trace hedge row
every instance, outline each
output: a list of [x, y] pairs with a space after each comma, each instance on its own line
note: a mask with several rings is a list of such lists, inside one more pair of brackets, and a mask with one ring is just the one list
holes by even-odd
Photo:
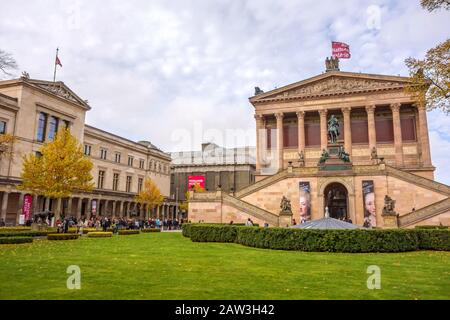
[[0, 227], [0, 232], [14, 232], [27, 231], [31, 231], [31, 227]]
[[157, 228], [150, 228], [146, 229], [142, 229], [141, 232], [146, 233], [154, 233], [161, 232], [161, 229]]
[[427, 225], [423, 225], [425, 226], [416, 226], [415, 229], [442, 229], [446, 230], [450, 229], [450, 227], [446, 226], [438, 225], [440, 226]]
[[0, 244], [16, 244], [31, 243], [33, 242], [33, 238], [31, 237], [7, 237], [3, 238], [0, 238]]
[[47, 237], [48, 240], [53, 240], [51, 241], [57, 240], [55, 241], [62, 240], [75, 240], [79, 238], [79, 234], [70, 234], [68, 233], [64, 234], [60, 233], [58, 234], [49, 234]]
[[120, 235], [133, 235], [138, 234], [141, 232], [138, 230], [119, 230], [118, 233]]
[[113, 233], [111, 232], [89, 232], [87, 236], [90, 238], [101, 238], [112, 237]]
[[[245, 227], [245, 224], [243, 223], [237, 223], [232, 225], [228, 224], [212, 223], [202, 224], [184, 223], [182, 226], [182, 235], [186, 237], [190, 238], [190, 234], [191, 226], [195, 225], [210, 226], [219, 226], [238, 227]], [[259, 227], [259, 224], [254, 224], [254, 227]]]
[[375, 252], [402, 252], [420, 250], [435, 250], [450, 251], [450, 231], [446, 230], [309, 230], [273, 228], [239, 227], [234, 226], [193, 224], [188, 227], [188, 231], [183, 230], [184, 234], [188, 234], [193, 242], [233, 242], [252, 247], [279, 250], [292, 250], [312, 252], [348, 252], [352, 253]]
[[0, 238], [20, 237], [42, 237], [46, 236], [51, 232], [43, 231], [24, 231], [20, 232], [0, 232]]

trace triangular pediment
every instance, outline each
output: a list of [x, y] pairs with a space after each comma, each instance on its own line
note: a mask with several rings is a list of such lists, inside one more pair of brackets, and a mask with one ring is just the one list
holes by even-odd
[[312, 98], [323, 96], [330, 96], [366, 92], [392, 90], [402, 89], [408, 83], [409, 78], [397, 76], [389, 76], [364, 74], [335, 71], [336, 72], [330, 72], [308, 79], [264, 93], [261, 93], [249, 99], [253, 103], [282, 100], [286, 100]]
[[77, 95], [67, 86], [62, 82], [54, 82], [39, 80], [29, 79], [24, 80], [30, 84], [44, 90], [56, 95], [57, 96], [64, 99], [77, 104], [90, 110], [87, 100], [83, 100]]

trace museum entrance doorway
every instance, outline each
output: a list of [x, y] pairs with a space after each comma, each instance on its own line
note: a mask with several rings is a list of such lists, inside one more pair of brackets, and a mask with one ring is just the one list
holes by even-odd
[[326, 187], [324, 193], [324, 208], [328, 207], [330, 215], [330, 217], [340, 220], [346, 220], [349, 218], [348, 207], [348, 192], [345, 186], [339, 183], [332, 183]]

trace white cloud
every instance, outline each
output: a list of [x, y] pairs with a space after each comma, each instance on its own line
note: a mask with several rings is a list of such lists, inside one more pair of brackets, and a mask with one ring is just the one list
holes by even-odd
[[[192, 123], [199, 123], [205, 129], [217, 129], [224, 132], [228, 129], [240, 129], [246, 132], [254, 131], [253, 107], [247, 102], [255, 86], [268, 90], [313, 76], [324, 71], [324, 58], [330, 54], [330, 41], [335, 40], [350, 43], [353, 59], [342, 61], [341, 68], [346, 71], [388, 74], [407, 74], [404, 59], [409, 56], [423, 56], [426, 50], [448, 37], [449, 12], [430, 13], [420, 7], [417, 1], [391, 1], [387, 0], [343, 1], [288, 0], [282, 1], [255, 0], [241, 1], [162, 1], [76, 0], [71, 2], [59, 0], [18, 1], [3, 3], [0, 24], [0, 47], [12, 53], [20, 65], [21, 70], [27, 70], [33, 78], [52, 79], [55, 48], [59, 46], [63, 68], [58, 71], [58, 79], [63, 80], [82, 97], [89, 100], [93, 108], [87, 115], [87, 122], [91, 124], [134, 140], [148, 140], [168, 151], [191, 147], [172, 140], [172, 132], [177, 129], [192, 130]], [[449, 139], [449, 129], [442, 117], [430, 118], [430, 128], [436, 131], [442, 139]], [[380, 12], [379, 26], [373, 29], [370, 13]], [[436, 163], [443, 163], [439, 153], [432, 151]], [[253, 136], [248, 143], [255, 144]]]

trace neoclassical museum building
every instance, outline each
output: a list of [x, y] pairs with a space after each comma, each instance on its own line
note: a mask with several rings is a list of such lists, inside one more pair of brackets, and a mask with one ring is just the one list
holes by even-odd
[[[93, 215], [138, 217], [143, 218], [150, 214], [156, 217], [174, 217], [176, 204], [170, 197], [170, 155], [160, 150], [148, 141], [134, 142], [127, 139], [85, 124], [86, 112], [91, 109], [87, 102], [79, 97], [62, 82], [52, 82], [30, 79], [25, 76], [19, 79], [0, 81], [0, 134], [8, 133], [16, 137], [12, 147], [13, 157], [7, 156], [1, 149], [0, 170], [0, 218], [8, 225], [20, 224], [24, 205], [24, 198], [28, 198], [33, 212], [49, 211], [67, 216], [88, 217]], [[18, 189], [22, 168], [22, 158], [25, 154], [38, 152], [42, 144], [53, 139], [57, 131], [60, 127], [70, 127], [72, 133], [84, 146], [84, 153], [91, 158], [94, 164], [93, 174], [95, 186], [94, 192], [74, 194], [71, 198], [57, 200], [34, 196], [30, 202], [30, 195]], [[143, 180], [148, 176], [157, 184], [165, 198], [164, 203], [150, 212], [135, 202], [135, 196], [143, 186]]]
[[[337, 65], [322, 74], [267, 92], [257, 88], [250, 101], [255, 111], [257, 151], [256, 162], [256, 183], [233, 193], [218, 190], [212, 193], [192, 193], [189, 205], [189, 219], [194, 222], [244, 222], [249, 218], [260, 225], [283, 226], [323, 218], [326, 211], [333, 218], [350, 221], [360, 226], [384, 228], [406, 228], [418, 225], [450, 225], [450, 186], [434, 181], [434, 168], [431, 159], [427, 120], [426, 106], [418, 102], [404, 90], [409, 81], [407, 77], [345, 72], [340, 71]], [[284, 196], [291, 203], [291, 213], [281, 210], [280, 205]]]

